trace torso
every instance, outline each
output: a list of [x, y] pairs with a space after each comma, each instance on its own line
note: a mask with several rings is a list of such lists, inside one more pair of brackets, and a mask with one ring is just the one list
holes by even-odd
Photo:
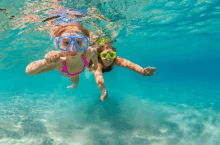
[[[69, 73], [70, 74], [75, 74], [83, 70], [84, 66], [84, 62], [82, 57], [80, 56], [79, 60], [76, 61], [78, 62], [72, 63], [68, 63], [70, 62], [66, 61], [66, 66]], [[56, 69], [60, 72], [62, 72], [63, 68], [63, 63], [60, 63], [58, 64]], [[71, 77], [73, 76], [69, 76], [67, 77]]]
[[[70, 62], [66, 61], [66, 66], [69, 73], [70, 74], [75, 74], [83, 70], [84, 66], [84, 61], [82, 57], [81, 55], [79, 59], [74, 62], [76, 63], [68, 63]], [[93, 48], [89, 47], [88, 49], [84, 51], [84, 56], [86, 59], [88, 63], [91, 57], [91, 49]], [[58, 64], [57, 63], [56, 69], [60, 72], [62, 72], [63, 68], [63, 64], [62, 62]], [[62, 76], [69, 77], [73, 77], [70, 75], [64, 75]]]

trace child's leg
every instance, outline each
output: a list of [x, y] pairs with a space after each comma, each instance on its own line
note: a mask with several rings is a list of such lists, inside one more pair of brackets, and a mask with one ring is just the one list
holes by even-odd
[[77, 87], [79, 80], [79, 75], [72, 77], [71, 78], [72, 85], [67, 87], [67, 88], [74, 89]]

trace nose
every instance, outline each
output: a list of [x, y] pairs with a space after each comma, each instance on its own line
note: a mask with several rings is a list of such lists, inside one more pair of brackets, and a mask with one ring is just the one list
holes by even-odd
[[72, 42], [70, 45], [68, 50], [72, 52], [76, 51], [74, 43]]
[[108, 56], [107, 61], [110, 62], [110, 58]]

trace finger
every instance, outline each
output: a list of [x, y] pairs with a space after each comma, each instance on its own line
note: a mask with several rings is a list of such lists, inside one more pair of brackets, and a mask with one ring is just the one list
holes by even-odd
[[63, 57], [63, 53], [65, 52], [60, 52], [59, 55], [61, 57]]
[[47, 64], [49, 64], [50, 63], [48, 59], [45, 59]]
[[58, 61], [60, 58], [59, 54], [58, 56], [57, 54], [55, 57], [55, 62], [59, 62]]
[[60, 57], [60, 60], [65, 61], [66, 59], [66, 57]]
[[54, 63], [55, 61], [55, 57], [51, 57], [51, 63]]
[[53, 63], [56, 63], [58, 60], [57, 56], [54, 56], [53, 59]]
[[52, 60], [50, 59], [48, 59], [48, 63], [51, 64], [52, 62]]
[[66, 61], [66, 57], [60, 57], [57, 62], [59, 63], [62, 62]]

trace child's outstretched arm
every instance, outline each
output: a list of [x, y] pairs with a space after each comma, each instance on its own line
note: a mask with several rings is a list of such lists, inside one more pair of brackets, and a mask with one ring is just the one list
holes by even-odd
[[54, 69], [53, 66], [48, 66], [48, 65], [45, 59], [37, 61], [35, 61], [30, 63], [26, 68], [26, 73], [29, 75], [36, 75], [43, 72], [52, 70]]
[[62, 55], [60, 52], [56, 51], [52, 51], [50, 52], [45, 55], [45, 59], [33, 62], [29, 64], [26, 68], [26, 73], [29, 75], [37, 75], [37, 74], [53, 70], [56, 66], [58, 61], [62, 59], [60, 58]]
[[153, 67], [148, 67], [143, 69], [142, 67], [130, 61], [117, 56], [116, 61], [115, 65], [116, 63], [116, 65], [132, 69], [134, 71], [144, 76], [150, 76], [154, 74], [155, 68]]
[[97, 85], [101, 91], [102, 92], [101, 96], [101, 100], [103, 101], [107, 99], [107, 93], [104, 83], [104, 79], [102, 75], [102, 67], [99, 63], [97, 69], [98, 70], [93, 70], [94, 76], [95, 76], [95, 80]]

